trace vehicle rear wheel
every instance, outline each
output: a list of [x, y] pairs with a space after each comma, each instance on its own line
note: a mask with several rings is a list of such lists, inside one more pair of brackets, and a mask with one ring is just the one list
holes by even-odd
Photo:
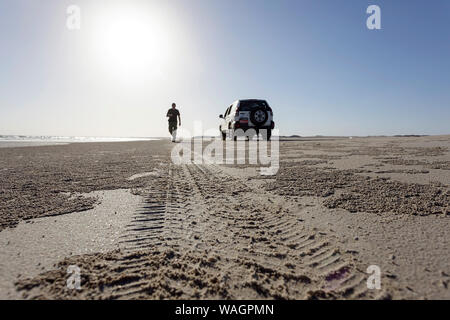
[[264, 124], [267, 120], [268, 118], [268, 114], [266, 110], [262, 109], [255, 109], [257, 110], [253, 110], [250, 115], [250, 120], [255, 124], [259, 126]]

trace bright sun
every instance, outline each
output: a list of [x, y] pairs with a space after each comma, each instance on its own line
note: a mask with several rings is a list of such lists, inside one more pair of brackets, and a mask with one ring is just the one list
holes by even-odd
[[169, 41], [170, 37], [166, 24], [163, 19], [159, 19], [148, 10], [139, 10], [136, 8], [120, 7], [100, 13], [97, 17], [93, 29], [93, 45], [98, 60], [106, 69], [112, 73], [122, 77], [141, 76], [162, 72], [169, 59], [170, 51]]

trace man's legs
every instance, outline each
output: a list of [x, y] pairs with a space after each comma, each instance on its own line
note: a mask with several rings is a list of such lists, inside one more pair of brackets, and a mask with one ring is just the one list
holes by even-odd
[[177, 124], [177, 122], [169, 122], [169, 131], [172, 136], [172, 141], [174, 142], [176, 138]]

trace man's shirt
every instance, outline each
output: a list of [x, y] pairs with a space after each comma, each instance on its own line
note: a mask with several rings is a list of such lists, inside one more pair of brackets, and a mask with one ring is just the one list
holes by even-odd
[[169, 115], [169, 117], [168, 121], [171, 122], [177, 122], [177, 116], [181, 115], [180, 114], [178, 110], [172, 108], [168, 110], [167, 115], [168, 117]]

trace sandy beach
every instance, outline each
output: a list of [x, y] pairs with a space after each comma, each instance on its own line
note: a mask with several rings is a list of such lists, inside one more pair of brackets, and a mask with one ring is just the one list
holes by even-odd
[[[450, 299], [450, 136], [399, 137], [280, 138], [280, 168], [275, 176], [260, 176], [256, 165], [173, 164], [170, 157], [173, 144], [166, 140], [99, 143], [77, 143], [48, 146], [0, 148], [0, 299], [23, 299]], [[79, 266], [81, 275], [81, 290], [69, 289], [66, 284], [69, 265]], [[367, 268], [374, 265], [381, 269], [381, 289], [367, 288]]]

